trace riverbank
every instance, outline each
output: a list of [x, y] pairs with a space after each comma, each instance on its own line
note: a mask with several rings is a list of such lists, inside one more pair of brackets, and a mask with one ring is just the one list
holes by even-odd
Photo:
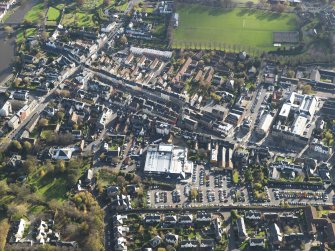
[[[4, 31], [0, 31], [0, 53], [1, 57], [0, 64], [0, 83], [8, 77], [12, 72], [12, 65], [15, 60], [16, 53], [15, 52], [15, 36], [8, 38], [6, 33]], [[23, 20], [23, 19], [26, 13], [37, 3], [38, 3], [38, 0], [27, 0], [22, 3], [10, 17], [6, 19], [5, 23], [18, 22], [24, 21]]]

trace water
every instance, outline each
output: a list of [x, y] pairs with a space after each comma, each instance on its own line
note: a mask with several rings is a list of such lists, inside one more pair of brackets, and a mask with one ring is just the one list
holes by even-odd
[[[7, 78], [11, 73], [12, 69], [11, 63], [12, 64], [15, 60], [15, 35], [8, 39], [7, 35], [4, 31], [0, 30], [0, 82]], [[7, 19], [5, 23], [17, 22], [21, 22], [23, 19], [26, 13], [39, 1], [37, 0], [26, 0], [28, 1], [23, 1], [23, 2], [19, 8]]]

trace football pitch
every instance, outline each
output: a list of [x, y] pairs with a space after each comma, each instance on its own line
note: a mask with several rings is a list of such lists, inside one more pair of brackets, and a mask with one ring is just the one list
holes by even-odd
[[293, 31], [297, 29], [296, 24], [296, 17], [294, 13], [283, 13], [281, 14], [267, 11], [252, 9], [251, 10], [238, 8], [228, 10], [220, 9], [215, 9], [198, 5], [183, 4], [177, 6], [176, 12], [179, 13], [179, 27], [174, 29], [172, 39], [172, 46], [175, 48], [185, 48], [218, 49], [231, 51], [232, 50], [248, 50], [255, 49], [261, 51], [267, 51], [274, 50], [273, 41], [273, 31]]

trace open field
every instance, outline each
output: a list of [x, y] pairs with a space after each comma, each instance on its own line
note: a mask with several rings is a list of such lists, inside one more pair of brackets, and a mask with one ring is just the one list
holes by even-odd
[[62, 25], [67, 26], [71, 26], [84, 27], [82, 26], [89, 27], [95, 27], [96, 25], [93, 19], [94, 14], [88, 14], [83, 12], [79, 12], [73, 13], [74, 12], [65, 14], [62, 20]]
[[53, 7], [51, 7], [48, 9], [47, 16], [47, 20], [50, 21], [56, 21], [60, 18], [60, 14], [61, 14], [60, 10]]
[[29, 10], [24, 17], [24, 20], [31, 22], [38, 22], [42, 20], [43, 20], [44, 14], [44, 3], [38, 3]]
[[287, 13], [282, 14], [259, 10], [250, 10], [237, 8], [231, 10], [219, 9], [219, 10], [197, 5], [187, 5], [183, 4], [176, 7], [179, 14], [179, 27], [174, 30], [173, 35], [173, 41], [172, 46], [175, 48], [205, 48], [233, 50], [255, 48], [261, 51], [269, 51], [274, 49], [273, 44], [273, 31], [292, 31], [296, 30], [296, 19], [295, 14]]
[[29, 28], [25, 30], [23, 29], [19, 29], [16, 36], [16, 42], [18, 43], [22, 43], [25, 39], [26, 38], [31, 36], [35, 36], [37, 33], [37, 29], [35, 28]]

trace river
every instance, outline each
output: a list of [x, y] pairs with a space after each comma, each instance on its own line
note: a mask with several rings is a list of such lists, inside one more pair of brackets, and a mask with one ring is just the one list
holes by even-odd
[[[15, 35], [12, 36], [12, 38], [8, 39], [6, 33], [2, 30], [0, 30], [0, 83], [4, 80], [11, 74], [12, 68], [11, 64], [14, 62], [15, 58]], [[23, 19], [26, 13], [39, 1], [37, 0], [27, 0], [22, 3], [18, 9], [7, 19], [5, 23], [17, 22], [21, 22]]]

